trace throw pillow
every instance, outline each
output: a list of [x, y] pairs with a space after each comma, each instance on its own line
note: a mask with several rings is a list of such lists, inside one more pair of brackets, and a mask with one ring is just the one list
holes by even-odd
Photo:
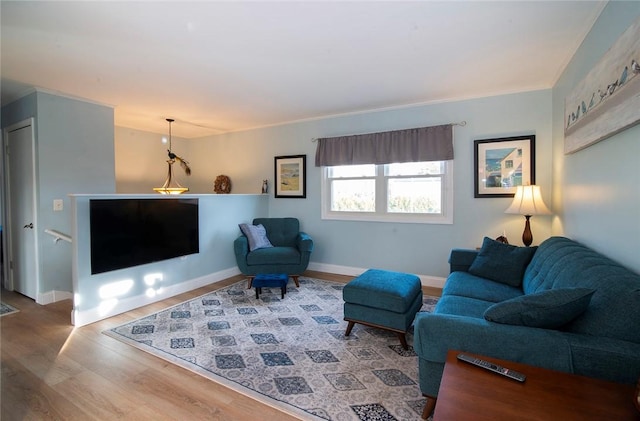
[[576, 318], [586, 310], [595, 291], [587, 288], [557, 288], [523, 296], [504, 301], [493, 305], [485, 311], [484, 316], [486, 320], [498, 323], [543, 328], [558, 328], [565, 325]]
[[535, 247], [519, 247], [507, 244], [485, 237], [483, 243], [482, 247], [468, 270], [471, 274], [489, 279], [516, 287], [521, 285], [525, 270], [537, 248]]
[[266, 230], [262, 224], [256, 225], [243, 224], [239, 224], [239, 228], [247, 238], [249, 243], [249, 248], [251, 252], [257, 249], [273, 247], [266, 235]]

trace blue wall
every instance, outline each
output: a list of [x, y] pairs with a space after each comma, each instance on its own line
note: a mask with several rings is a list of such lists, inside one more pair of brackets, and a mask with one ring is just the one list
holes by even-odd
[[[38, 91], [2, 108], [2, 126], [7, 127], [30, 117], [35, 118], [36, 166], [37, 214], [36, 241], [40, 256], [39, 269], [38, 302], [51, 301], [44, 294], [59, 291], [71, 292], [72, 288], [71, 246], [65, 242], [54, 243], [53, 238], [43, 233], [46, 228], [69, 234], [71, 230], [71, 203], [68, 195], [72, 193], [115, 193], [113, 108]], [[64, 210], [60, 212], [53, 212], [53, 199], [62, 199]]]
[[[521, 216], [504, 214], [512, 199], [507, 198], [475, 199], [473, 189], [473, 140], [530, 134], [536, 134], [536, 183], [541, 185], [544, 198], [551, 204], [551, 89], [531, 92], [341, 116], [216, 136], [190, 141], [187, 153], [194, 167], [190, 188], [196, 190], [207, 187], [217, 174], [224, 173], [231, 178], [235, 193], [257, 192], [264, 177], [273, 181], [273, 156], [307, 154], [307, 199], [276, 199], [270, 193], [269, 216], [294, 216], [301, 220], [302, 229], [313, 236], [316, 244], [311, 260], [313, 269], [350, 274], [363, 268], [374, 267], [411, 272], [426, 277], [444, 278], [448, 272], [447, 258], [453, 247], [478, 247], [485, 235], [494, 238], [505, 232], [511, 243], [520, 244], [525, 219]], [[311, 142], [313, 138], [443, 124], [465, 120], [467, 126], [454, 128], [454, 225], [386, 223], [321, 220], [320, 191], [321, 170], [314, 165], [316, 143]], [[538, 243], [550, 235], [551, 217], [532, 217], [534, 243]]]
[[[238, 222], [251, 222], [255, 217], [267, 214], [267, 197], [263, 195], [183, 195], [199, 199], [199, 221], [200, 253], [95, 275], [91, 275], [89, 201], [93, 198], [105, 199], [127, 197], [172, 199], [167, 196], [151, 195], [73, 195], [72, 209], [75, 214], [73, 230], [73, 280], [74, 302], [73, 315], [75, 324], [80, 326], [230, 277], [239, 273], [233, 252], [233, 240], [240, 234]], [[144, 279], [150, 275], [157, 281], [151, 286]], [[176, 220], [176, 229], [180, 229], [180, 222]]]
[[587, 245], [610, 257], [635, 271], [640, 273], [640, 151], [640, 124], [573, 154], [564, 155], [564, 99], [589, 72], [628, 27], [640, 17], [640, 2], [630, 2], [612, 1], [607, 5], [560, 78], [553, 91], [554, 206], [559, 214], [553, 225], [553, 233], [562, 233]]

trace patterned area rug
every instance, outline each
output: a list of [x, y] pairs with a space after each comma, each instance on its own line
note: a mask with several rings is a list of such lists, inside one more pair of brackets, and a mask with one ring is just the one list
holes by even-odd
[[20, 311], [14, 307], [3, 302], [0, 302], [0, 317], [3, 316], [14, 313]]
[[[291, 284], [283, 300], [279, 288], [263, 288], [259, 300], [255, 296], [255, 289], [246, 289], [246, 280], [104, 332], [104, 333], [298, 417], [310, 420], [419, 420], [425, 400], [419, 390], [417, 357], [411, 346], [408, 351], [403, 350], [396, 335], [382, 330], [356, 325], [348, 338], [344, 336], [347, 323], [343, 321], [342, 284], [301, 276], [299, 289]], [[425, 297], [422, 311], [430, 311], [438, 300], [433, 297]], [[409, 334], [406, 341], [411, 345], [414, 337]]]

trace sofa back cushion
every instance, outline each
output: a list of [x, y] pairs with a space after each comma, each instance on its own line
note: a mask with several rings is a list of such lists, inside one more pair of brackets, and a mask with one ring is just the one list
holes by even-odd
[[563, 328], [568, 331], [619, 339], [640, 343], [640, 276], [601, 254], [575, 241], [562, 237], [552, 237], [542, 243], [538, 248], [525, 272], [523, 280], [523, 290], [526, 295], [550, 289], [580, 287], [595, 290], [587, 310]]
[[519, 247], [507, 244], [485, 237], [481, 248], [468, 270], [471, 274], [516, 287], [520, 287], [525, 270], [535, 252], [535, 248], [523, 247]]
[[286, 217], [284, 218], [257, 218], [253, 220], [253, 225], [261, 224], [265, 227], [268, 238], [272, 245], [278, 247], [296, 247], [296, 240], [300, 230], [299, 227], [299, 222], [298, 218]]

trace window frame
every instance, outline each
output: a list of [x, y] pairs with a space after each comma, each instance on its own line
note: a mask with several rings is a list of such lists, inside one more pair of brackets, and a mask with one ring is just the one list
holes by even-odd
[[[430, 176], [385, 176], [384, 171], [384, 164], [376, 165], [375, 185], [376, 201], [376, 212], [359, 212], [331, 211], [331, 194], [329, 172], [330, 167], [322, 166], [321, 171], [321, 220], [330, 220], [405, 223], [444, 224], [453, 224], [453, 199], [454, 195], [453, 188], [453, 160], [445, 160], [444, 165], [444, 173], [437, 175], [443, 178], [442, 185], [442, 214], [419, 214], [415, 213], [387, 212], [386, 199], [377, 199], [387, 197], [387, 180], [397, 178], [426, 178]], [[384, 204], [382, 212], [378, 210], [380, 202]]]

